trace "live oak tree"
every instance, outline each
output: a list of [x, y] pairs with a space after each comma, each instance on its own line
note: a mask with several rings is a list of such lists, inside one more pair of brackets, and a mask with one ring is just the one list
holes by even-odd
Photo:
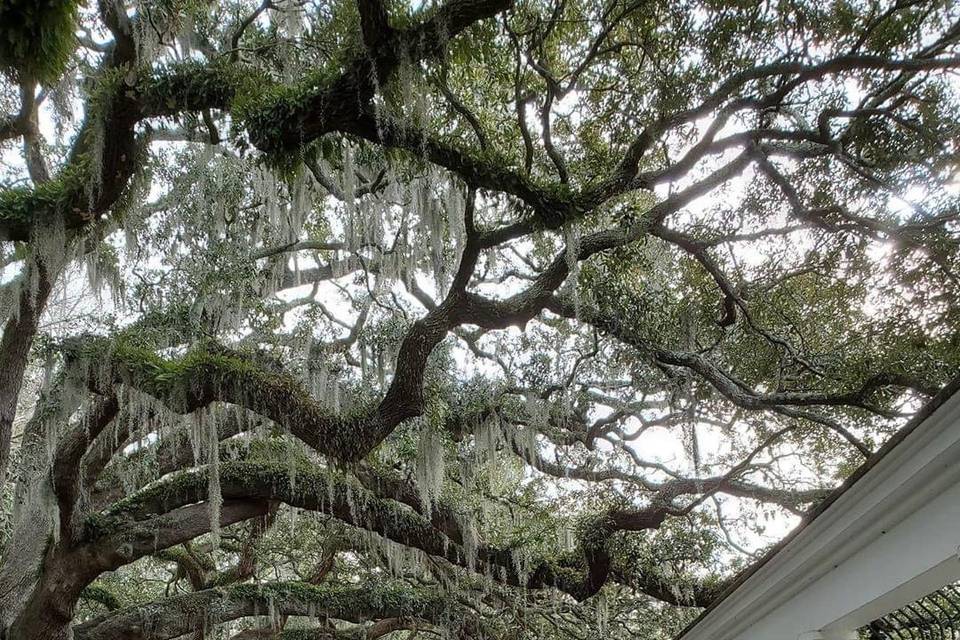
[[0, 219], [3, 334], [0, 343], [0, 638], [366, 638], [423, 635], [466, 638], [668, 638], [721, 593], [735, 569], [757, 557], [767, 522], [786, 523], [818, 502], [951, 378], [960, 362], [957, 278], [960, 9], [950, 1], [480, 0], [392, 3], [376, 0], [4, 0], [0, 5]]

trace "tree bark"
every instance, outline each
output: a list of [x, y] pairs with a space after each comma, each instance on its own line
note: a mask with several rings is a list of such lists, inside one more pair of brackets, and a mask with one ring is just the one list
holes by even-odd
[[44, 310], [51, 291], [51, 278], [43, 264], [37, 261], [23, 275], [25, 283], [29, 282], [31, 275], [30, 270], [36, 269], [37, 286], [35, 291], [25, 284], [20, 295], [19, 312], [7, 322], [0, 340], [0, 489], [5, 484], [10, 457], [13, 424], [16, 417], [18, 399], [31, 347], [38, 328], [40, 318]]

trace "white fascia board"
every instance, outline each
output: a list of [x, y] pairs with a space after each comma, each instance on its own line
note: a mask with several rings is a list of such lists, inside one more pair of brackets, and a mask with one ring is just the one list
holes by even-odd
[[682, 635], [682, 640], [795, 640], [801, 633], [823, 629], [843, 635], [851, 624], [863, 624], [862, 617], [895, 609], [960, 576], [957, 546], [960, 542], [960, 394], [955, 393], [922, 421], [833, 502], [743, 582]]

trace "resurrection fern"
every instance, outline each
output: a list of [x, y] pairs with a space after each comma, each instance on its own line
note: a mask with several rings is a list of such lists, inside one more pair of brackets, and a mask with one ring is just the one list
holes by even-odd
[[7, 0], [0, 4], [0, 69], [11, 78], [28, 86], [33, 82], [51, 84], [57, 81], [69, 62], [76, 45], [75, 31], [80, 0]]

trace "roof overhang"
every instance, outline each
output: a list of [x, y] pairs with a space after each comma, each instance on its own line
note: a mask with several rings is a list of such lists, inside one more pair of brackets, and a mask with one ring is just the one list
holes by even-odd
[[949, 385], [781, 543], [745, 573], [680, 636], [683, 640], [769, 640], [807, 638], [849, 638], [853, 630], [960, 577], [960, 438], [960, 378]]

